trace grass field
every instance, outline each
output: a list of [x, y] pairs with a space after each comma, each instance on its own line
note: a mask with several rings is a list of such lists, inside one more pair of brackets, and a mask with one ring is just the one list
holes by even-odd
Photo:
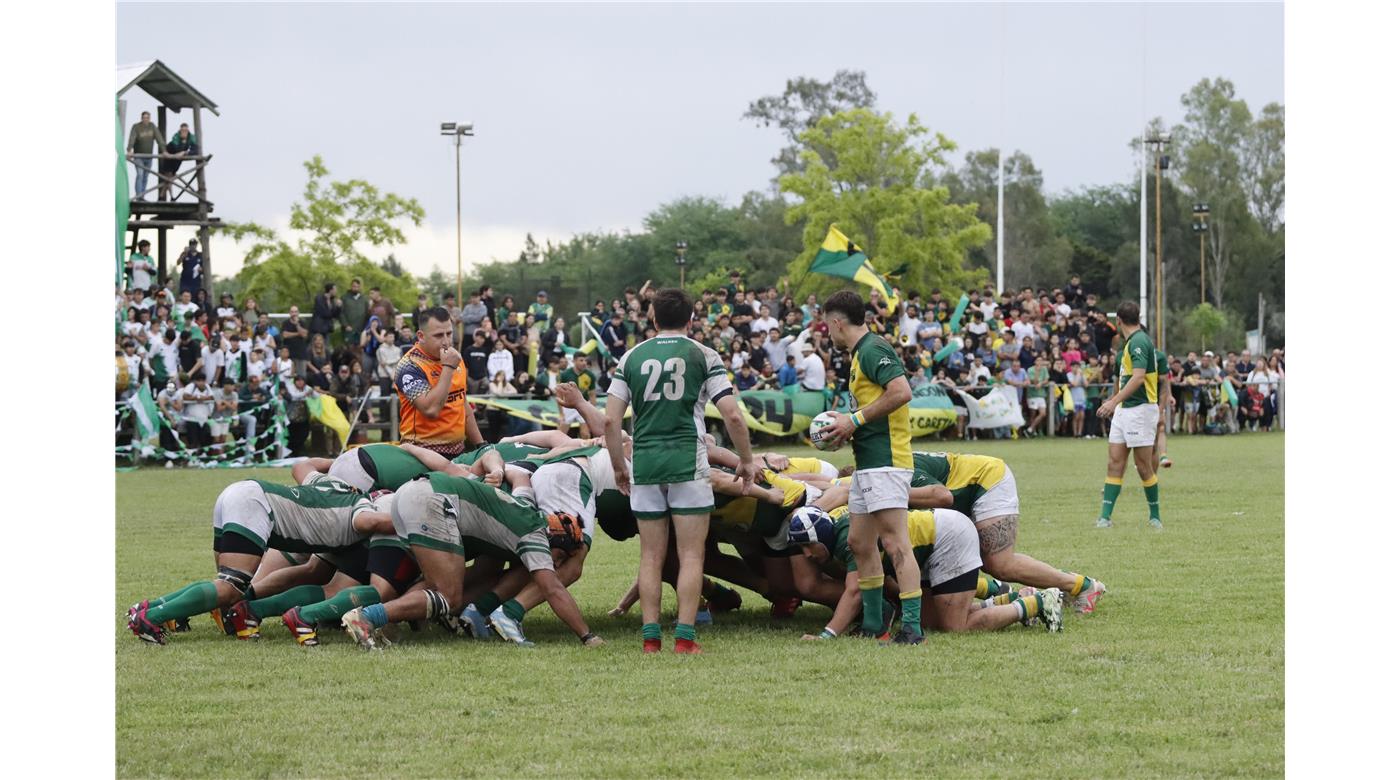
[[805, 605], [791, 621], [771, 623], [766, 600], [744, 591], [744, 608], [700, 629], [704, 657], [641, 656], [638, 611], [616, 620], [605, 615], [635, 574], [637, 545], [600, 538], [574, 591], [593, 629], [611, 643], [587, 652], [544, 606], [525, 622], [536, 649], [452, 639], [438, 631], [415, 635], [385, 652], [369, 654], [334, 634], [319, 648], [297, 648], [276, 619], [266, 623], [260, 644], [226, 640], [205, 615], [163, 648], [140, 643], [123, 626], [126, 606], [211, 574], [210, 508], [221, 487], [238, 478], [290, 479], [285, 471], [145, 471], [117, 474], [116, 715], [118, 776], [546, 776], [579, 777], [808, 775], [1114, 777], [1225, 775], [1283, 775], [1283, 435], [1257, 434], [1172, 440], [1176, 466], [1162, 476], [1164, 533], [1149, 531], [1141, 488], [1130, 474], [1111, 531], [1094, 529], [1106, 447], [1103, 440], [970, 443], [963, 450], [1002, 456], [1015, 470], [1023, 508], [1019, 550], [1106, 581], [1112, 589], [1092, 616], [1069, 616], [1063, 635], [1016, 627], [994, 634], [933, 636], [923, 648], [881, 648], [868, 641], [798, 642], [801, 632], [820, 630], [829, 612]]

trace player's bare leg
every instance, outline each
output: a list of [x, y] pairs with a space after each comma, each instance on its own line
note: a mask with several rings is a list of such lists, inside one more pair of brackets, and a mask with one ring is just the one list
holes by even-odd
[[642, 612], [642, 620], [644, 628], [643, 651], [649, 653], [659, 652], [661, 644], [659, 636], [651, 637], [645, 633], [647, 626], [656, 626], [659, 630], [662, 575], [662, 568], [665, 562], [670, 525], [666, 518], [654, 519], [639, 519], [637, 524], [640, 543], [640, 561], [637, 583]]
[[675, 653], [700, 653], [699, 645], [695, 642], [694, 627], [698, 609], [704, 572], [705, 545], [709, 530], [709, 514], [691, 515], [672, 514], [676, 537], [676, 551], [679, 561], [676, 586], [677, 602], [677, 619]]

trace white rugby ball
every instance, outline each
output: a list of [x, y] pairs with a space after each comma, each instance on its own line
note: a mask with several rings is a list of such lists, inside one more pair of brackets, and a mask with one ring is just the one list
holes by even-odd
[[832, 451], [840, 449], [840, 445], [835, 445], [825, 440], [826, 429], [834, 424], [838, 416], [836, 412], [826, 411], [813, 418], [809, 428], [809, 437], [816, 448], [823, 451]]

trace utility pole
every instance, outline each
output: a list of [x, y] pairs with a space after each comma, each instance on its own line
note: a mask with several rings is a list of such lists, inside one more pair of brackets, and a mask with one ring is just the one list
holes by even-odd
[[1170, 144], [1170, 135], [1153, 135], [1146, 140], [1153, 148], [1156, 167], [1156, 271], [1155, 276], [1156, 282], [1156, 326], [1154, 335], [1159, 345], [1163, 343], [1164, 336], [1163, 327], [1163, 311], [1165, 303], [1163, 280], [1161, 201], [1162, 172], [1169, 168], [1169, 157], [1161, 152]]
[[679, 269], [680, 287], [683, 289], [685, 285], [685, 253], [689, 244], [684, 240], [680, 240], [675, 243], [674, 248], [676, 252], [676, 257], [675, 262]]
[[1206, 303], [1205, 280], [1206, 279], [1204, 241], [1209, 229], [1209, 205], [1203, 202], [1196, 204], [1193, 208], [1193, 232], [1198, 234], [1200, 246], [1200, 303]]
[[473, 123], [440, 122], [441, 134], [454, 137], [456, 165], [456, 209], [457, 231], [457, 303], [459, 307], [464, 305], [465, 300], [462, 296], [462, 264], [461, 241], [461, 197], [460, 152], [463, 136], [474, 136], [474, 127]]

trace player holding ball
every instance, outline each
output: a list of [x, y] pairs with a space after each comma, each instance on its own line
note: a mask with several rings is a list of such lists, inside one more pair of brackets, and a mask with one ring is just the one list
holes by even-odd
[[824, 319], [836, 346], [852, 352], [849, 384], [856, 412], [840, 416], [820, 433], [823, 449], [834, 449], [849, 439], [853, 446], [855, 469], [849, 502], [850, 516], [849, 546], [856, 559], [862, 606], [861, 634], [891, 641], [882, 622], [882, 590], [884, 575], [881, 559], [881, 544], [894, 569], [900, 591], [901, 629], [892, 641], [897, 644], [922, 644], [925, 640], [920, 625], [921, 603], [920, 573], [913, 554], [907, 527], [908, 498], [913, 470], [909, 405], [912, 394], [901, 359], [884, 339], [870, 331], [865, 322], [864, 303], [854, 291], [840, 291], [829, 297], [823, 307]]

